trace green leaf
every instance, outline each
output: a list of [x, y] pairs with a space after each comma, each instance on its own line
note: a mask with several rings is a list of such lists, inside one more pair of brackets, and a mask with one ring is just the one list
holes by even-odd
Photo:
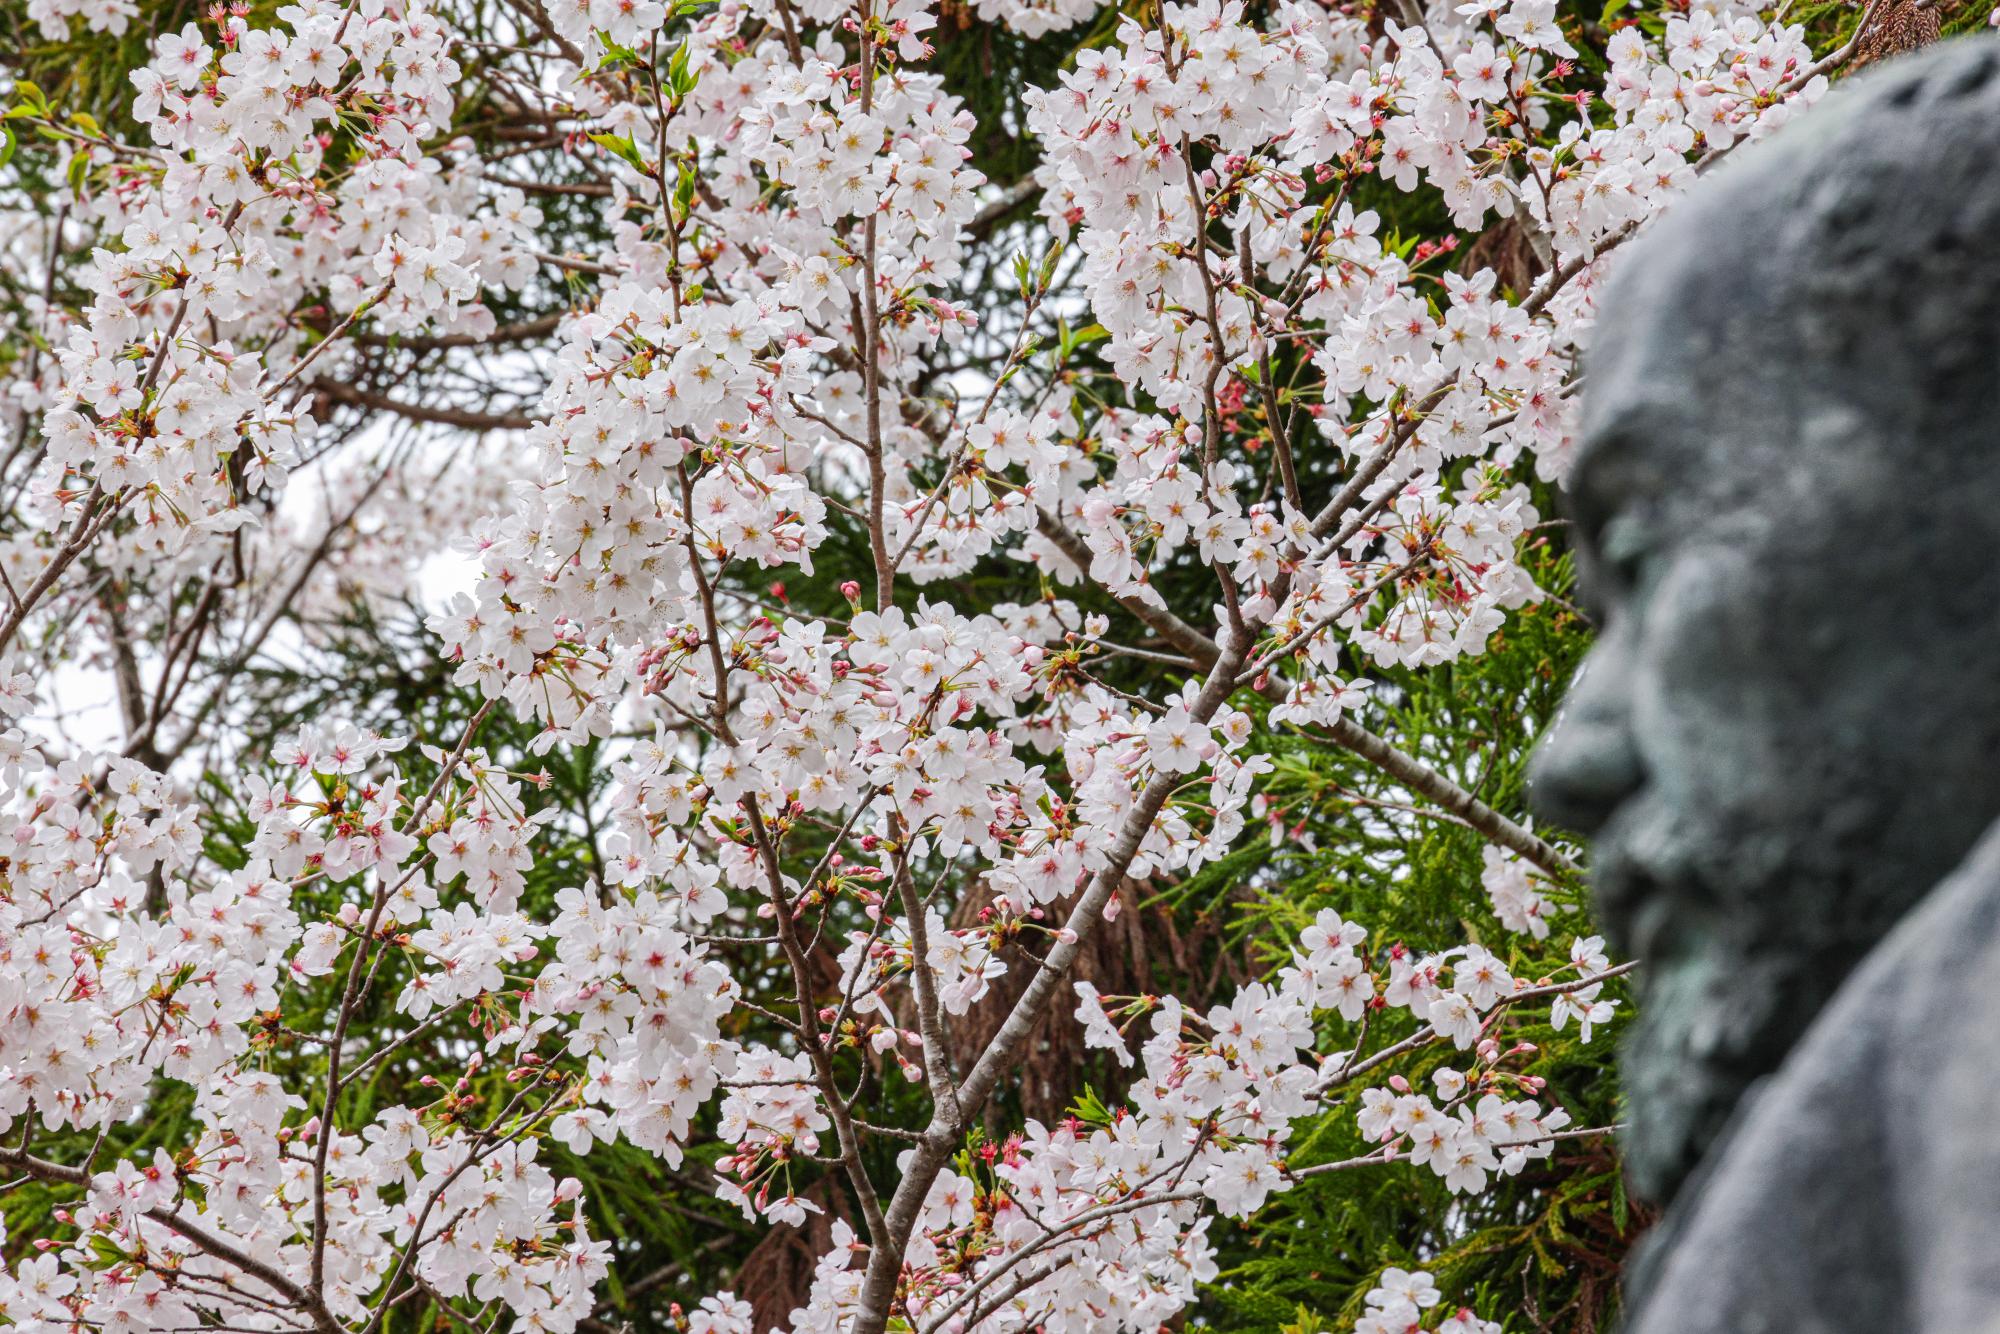
[[1042, 293], [1047, 291], [1052, 281], [1057, 263], [1064, 250], [1064, 243], [1059, 239], [1053, 241], [1043, 258], [1037, 278], [1037, 292]]
[[668, 70], [668, 86], [674, 100], [678, 102], [692, 92], [699, 82], [699, 75], [690, 71], [690, 45], [684, 41], [670, 60]]
[[592, 142], [604, 148], [642, 173], [647, 171], [646, 165], [630, 135], [616, 135], [605, 133], [593, 133], [589, 137]]
[[1112, 1113], [1093, 1087], [1087, 1084], [1072, 1106], [1071, 1113], [1077, 1120], [1096, 1125], [1109, 1125], [1112, 1121]]
[[1071, 331], [1065, 322], [1058, 325], [1061, 331], [1060, 355], [1065, 362], [1078, 349], [1109, 338], [1109, 333], [1100, 324], [1092, 323]]
[[674, 216], [678, 219], [685, 219], [690, 212], [697, 185], [697, 178], [691, 163], [684, 159], [679, 163], [679, 172], [672, 203]]
[[595, 35], [606, 53], [605, 65], [637, 65], [641, 59], [637, 51], [616, 42], [601, 32]]

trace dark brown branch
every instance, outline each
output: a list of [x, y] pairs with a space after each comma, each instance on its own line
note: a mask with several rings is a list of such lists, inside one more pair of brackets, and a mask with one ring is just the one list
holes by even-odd
[[353, 406], [392, 413], [411, 421], [453, 426], [476, 431], [499, 430], [527, 430], [535, 424], [535, 419], [523, 413], [486, 413], [471, 410], [413, 403], [343, 382], [323, 379], [314, 383], [315, 392], [333, 401]]

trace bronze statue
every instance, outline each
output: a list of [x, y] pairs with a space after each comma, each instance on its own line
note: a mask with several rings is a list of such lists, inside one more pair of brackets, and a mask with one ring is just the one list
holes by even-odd
[[2000, 1332], [2000, 834], [1981, 840], [2000, 813], [2000, 41], [1969, 37], [1885, 64], [1709, 175], [1619, 262], [1587, 360], [1583, 438], [1570, 484], [1584, 594], [1599, 611], [1601, 636], [1537, 760], [1533, 795], [1545, 818], [1591, 836], [1596, 906], [1613, 938], [1643, 961], [1641, 1012], [1622, 1057], [1631, 1110], [1625, 1148], [1635, 1188], [1671, 1206], [1628, 1282], [1628, 1327], [1640, 1334]]

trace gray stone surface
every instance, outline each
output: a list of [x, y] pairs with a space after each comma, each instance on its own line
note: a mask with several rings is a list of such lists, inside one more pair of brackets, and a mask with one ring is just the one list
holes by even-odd
[[1602, 634], [1537, 760], [1532, 793], [1544, 818], [1591, 836], [1593, 894], [1614, 941], [1643, 960], [1641, 1009], [1622, 1054], [1631, 1107], [1625, 1150], [1636, 1189], [1671, 1206], [1628, 1284], [1630, 1324], [1640, 1334], [2000, 1330], [2000, 834], [1973, 853], [2000, 810], [2000, 41], [1953, 40], [1863, 74], [1767, 142], [1737, 152], [1620, 262], [1586, 366], [1585, 429], [1570, 487], [1586, 593]]

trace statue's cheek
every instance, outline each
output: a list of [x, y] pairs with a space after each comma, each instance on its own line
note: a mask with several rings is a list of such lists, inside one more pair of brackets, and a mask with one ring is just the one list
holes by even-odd
[[1799, 665], [1771, 608], [1784, 597], [1768, 567], [1754, 553], [1716, 544], [1684, 549], [1661, 562], [1633, 602], [1631, 729], [1653, 780], [1671, 793], [1697, 791], [1724, 801], [1770, 783], [1802, 703]]

